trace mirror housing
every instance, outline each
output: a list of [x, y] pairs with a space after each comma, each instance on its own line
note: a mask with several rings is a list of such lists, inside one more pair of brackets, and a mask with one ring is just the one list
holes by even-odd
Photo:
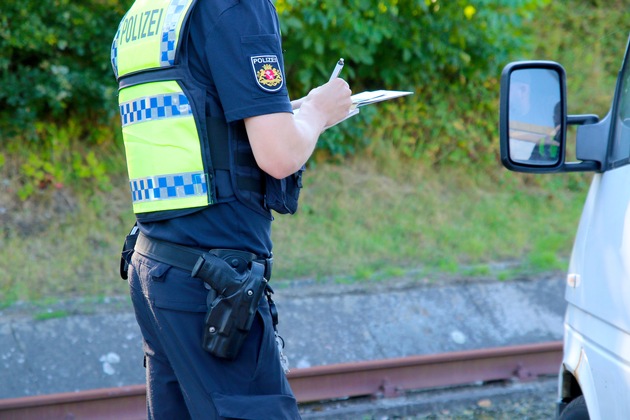
[[560, 64], [550, 61], [522, 61], [510, 63], [504, 68], [501, 76], [500, 99], [500, 155], [502, 163], [507, 169], [518, 172], [539, 173], [549, 173], [583, 171], [597, 171], [602, 165], [600, 153], [578, 153], [579, 158], [595, 159], [576, 162], [565, 162], [567, 125], [596, 124], [600, 119], [595, 115], [567, 116], [566, 83], [566, 72]]

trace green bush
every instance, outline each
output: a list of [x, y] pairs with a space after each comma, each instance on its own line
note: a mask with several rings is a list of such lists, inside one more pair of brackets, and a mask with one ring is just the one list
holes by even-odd
[[276, 4], [282, 26], [286, 70], [292, 97], [302, 96], [311, 88], [326, 81], [338, 57], [344, 57], [347, 64], [341, 75], [349, 81], [353, 91], [387, 89], [415, 91], [415, 96], [396, 101], [397, 107], [377, 106], [380, 112], [365, 113], [325, 136], [322, 144], [334, 153], [350, 154], [375, 140], [381, 141], [380, 133], [390, 135], [393, 143], [401, 147], [401, 152], [410, 157], [428, 157], [431, 162], [470, 159], [483, 155], [491, 145], [496, 129], [495, 115], [498, 87], [497, 78], [502, 68], [515, 54], [527, 47], [529, 39], [523, 26], [549, 0], [277, 0]]
[[563, 65], [567, 71], [568, 109], [569, 114], [594, 113], [603, 118], [610, 108], [618, 71], [622, 62], [624, 49], [628, 41], [630, 10], [625, 0], [613, 0], [609, 1], [597, 0], [572, 0], [568, 2], [553, 2], [540, 15], [535, 26], [537, 41], [535, 51], [525, 58], [530, 59], [553, 60]]
[[85, 127], [86, 139], [90, 138], [89, 133], [95, 122], [104, 122], [110, 120], [116, 110], [116, 88], [108, 58], [112, 40], [119, 21], [125, 9], [124, 4], [132, 1], [102, 0], [85, 0], [80, 2], [68, 0], [23, 0], [3, 2], [0, 20], [0, 50], [4, 51], [0, 58], [0, 82], [5, 88], [0, 90], [0, 131], [2, 139], [17, 137], [30, 140], [39, 140], [37, 123], [62, 124], [70, 118], [80, 119]]
[[339, 56], [344, 57], [348, 65], [344, 72], [357, 88], [426, 89], [436, 82], [462, 83], [471, 78], [482, 78], [493, 75], [498, 63], [505, 63], [511, 52], [522, 47], [527, 40], [521, 36], [523, 20], [532, 16], [532, 12], [549, 1], [547, 0], [345, 0], [277, 0], [276, 4], [282, 26], [287, 72], [292, 88], [302, 92], [326, 80]]
[[403, 100], [398, 103], [389, 103], [378, 105], [379, 111], [369, 125], [370, 135], [378, 145], [387, 144], [404, 156], [433, 165], [483, 163], [495, 164], [497, 155], [498, 97], [499, 80], [495, 77], [484, 80], [473, 80], [467, 83], [465, 88], [458, 85], [438, 85], [430, 95], [414, 95], [414, 100]]
[[[428, 157], [433, 162], [468, 159], [485, 154], [495, 131], [496, 76], [508, 58], [527, 44], [522, 26], [547, 0], [276, 0], [282, 26], [288, 82], [292, 97], [303, 96], [311, 88], [326, 81], [338, 57], [343, 56], [348, 61], [342, 75], [349, 79], [354, 90], [401, 89], [415, 91], [415, 96], [395, 101], [395, 106], [377, 105], [327, 133], [318, 146], [330, 154], [343, 156], [365, 149], [381, 134], [386, 135], [408, 157]], [[11, 89], [0, 89], [0, 138], [29, 140], [46, 148], [50, 147], [49, 133], [63, 132], [69, 121], [74, 121], [72, 132], [86, 145], [111, 141], [119, 123], [116, 119], [116, 86], [110, 67], [110, 43], [121, 16], [133, 1], [101, 0], [26, 0], [5, 2], [0, 20], [0, 82]], [[474, 124], [476, 118], [488, 123]], [[102, 130], [108, 123], [110, 130]]]

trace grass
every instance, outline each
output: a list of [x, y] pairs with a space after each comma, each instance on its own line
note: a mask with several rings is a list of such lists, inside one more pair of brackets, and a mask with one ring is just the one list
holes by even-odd
[[[417, 162], [390, 161], [384, 166], [374, 159], [364, 157], [352, 160], [343, 165], [321, 164], [307, 171], [299, 212], [293, 216], [277, 216], [273, 228], [275, 250], [274, 279], [294, 280], [307, 279], [333, 279], [338, 282], [378, 281], [404, 275], [423, 278], [432, 273], [447, 273], [464, 277], [492, 275], [501, 280], [525, 272], [563, 269], [566, 264], [587, 187], [585, 175], [569, 174], [552, 176], [532, 177], [511, 173], [497, 166], [489, 169], [461, 168], [432, 169]], [[19, 301], [37, 301], [49, 296], [58, 298], [121, 295], [128, 293], [126, 284], [117, 274], [121, 243], [133, 221], [125, 185], [122, 181], [113, 191], [76, 199], [62, 215], [52, 218], [27, 235], [6, 230], [0, 249], [0, 306]], [[508, 261], [510, 266], [495, 273], [493, 266]]]
[[[368, 274], [382, 272], [394, 267], [421, 267], [456, 273], [467, 267], [497, 261], [516, 260], [541, 269], [555, 269], [565, 262], [570, 250], [586, 187], [582, 180], [578, 189], [551, 191], [549, 186], [524, 187], [524, 177], [497, 168], [491, 173], [449, 168], [434, 171], [417, 164], [400, 164], [398, 173], [382, 173], [370, 162], [356, 160], [348, 166], [327, 166], [308, 173], [300, 212], [294, 218], [278, 218], [275, 223], [276, 264], [283, 277], [333, 276], [342, 273], [355, 273], [356, 278], [367, 278]], [[554, 181], [559, 184], [566, 180]]]
[[63, 310], [52, 310], [44, 312], [36, 313], [33, 318], [40, 321], [52, 319], [63, 318], [67, 317], [69, 314], [67, 311]]
[[133, 215], [127, 205], [126, 195], [119, 192], [110, 194], [102, 193], [68, 200], [66, 204], [48, 212], [47, 208], [52, 206], [50, 194], [44, 191], [41, 197], [36, 197], [31, 201], [39, 201], [43, 208], [27, 209], [17, 207], [9, 210], [23, 214], [32, 213], [31, 217], [24, 216], [11, 226], [4, 226], [4, 237], [0, 245], [0, 305], [6, 305], [19, 300], [39, 300], [49, 297], [67, 297], [113, 295], [125, 293], [126, 285], [120, 278], [116, 279], [121, 242], [133, 223]]

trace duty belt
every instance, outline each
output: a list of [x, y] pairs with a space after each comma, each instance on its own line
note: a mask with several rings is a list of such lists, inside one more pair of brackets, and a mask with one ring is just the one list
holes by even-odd
[[135, 251], [147, 257], [166, 264], [189, 271], [192, 271], [200, 256], [208, 252], [222, 259], [232, 266], [237, 272], [241, 273], [247, 269], [250, 262], [253, 261], [263, 264], [265, 268], [264, 278], [270, 280], [273, 262], [273, 257], [263, 258], [249, 252], [231, 249], [205, 249], [185, 246], [151, 238], [139, 232], [135, 246]]

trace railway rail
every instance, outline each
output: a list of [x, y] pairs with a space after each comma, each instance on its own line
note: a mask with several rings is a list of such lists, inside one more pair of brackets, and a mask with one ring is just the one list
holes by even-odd
[[[287, 376], [297, 399], [301, 403], [364, 396], [393, 397], [411, 391], [517, 378], [523, 380], [533, 379], [541, 375], [557, 374], [562, 358], [562, 341], [542, 343], [397, 358], [320, 366], [292, 370]], [[58, 419], [141, 419], [146, 417], [145, 396], [145, 385], [130, 386], [0, 400], [0, 418], [8, 420]]]

